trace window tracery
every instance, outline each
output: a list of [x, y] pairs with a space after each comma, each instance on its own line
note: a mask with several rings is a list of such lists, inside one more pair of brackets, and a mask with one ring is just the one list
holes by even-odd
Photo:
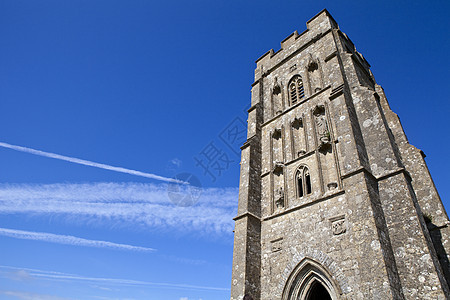
[[293, 105], [299, 102], [300, 100], [301, 99], [305, 97], [302, 77], [299, 75], [295, 75], [291, 80], [289, 84], [289, 91], [290, 105]]

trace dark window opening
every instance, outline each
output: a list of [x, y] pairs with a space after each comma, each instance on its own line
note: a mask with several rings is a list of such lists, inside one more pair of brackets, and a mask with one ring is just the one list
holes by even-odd
[[310, 175], [309, 170], [306, 166], [302, 166], [296, 174], [296, 178], [295, 178], [297, 186], [297, 196], [300, 198], [304, 196], [312, 193], [312, 188], [311, 179]]
[[304, 96], [304, 88], [302, 83], [301, 86], [298, 87], [299, 93], [299, 98], [303, 98]]
[[303, 197], [303, 184], [302, 179], [300, 176], [298, 179], [298, 195], [299, 197]]
[[297, 92], [296, 87], [294, 83], [292, 83], [291, 86], [290, 97], [291, 95], [291, 104], [295, 104], [297, 101]]
[[306, 194], [311, 194], [312, 190], [311, 185], [310, 175], [308, 173], [306, 176], [305, 174], [306, 184]]

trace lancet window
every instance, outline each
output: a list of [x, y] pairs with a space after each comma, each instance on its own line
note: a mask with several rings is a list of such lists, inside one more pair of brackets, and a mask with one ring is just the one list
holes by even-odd
[[297, 172], [296, 175], [297, 195], [299, 198], [309, 194], [311, 194], [312, 191], [311, 178], [309, 170], [306, 166], [302, 166]]
[[299, 102], [301, 100], [300, 99], [304, 98], [304, 89], [302, 77], [299, 75], [295, 75], [291, 80], [288, 87], [289, 89], [290, 104], [293, 105]]

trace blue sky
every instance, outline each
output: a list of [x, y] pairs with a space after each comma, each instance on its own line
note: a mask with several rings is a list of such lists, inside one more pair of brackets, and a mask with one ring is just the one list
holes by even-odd
[[[229, 298], [233, 239], [233, 217], [236, 212], [239, 165], [240, 128], [245, 121], [256, 58], [272, 48], [279, 49], [279, 42], [295, 30], [303, 32], [306, 21], [326, 7], [369, 62], [376, 79], [384, 88], [392, 109], [399, 115], [410, 142], [425, 152], [429, 168], [446, 207], [450, 208], [449, 192], [446, 188], [450, 163], [443, 155], [450, 145], [446, 132], [448, 128], [450, 49], [449, 22], [450, 1], [163, 1], [42, 1], [0, 0], [0, 143], [0, 187], [0, 299], [133, 299], [204, 300]], [[193, 175], [176, 177], [202, 186], [201, 193], [166, 181], [180, 173]], [[30, 148], [69, 157], [67, 161], [32, 154]], [[135, 171], [162, 176], [162, 181], [136, 175]], [[215, 158], [207, 172], [201, 166], [213, 153]], [[85, 165], [77, 164], [73, 157], [87, 161]], [[190, 197], [180, 199], [177, 188]], [[118, 173], [109, 166], [126, 168]], [[26, 148], [6, 148], [7, 144]], [[93, 163], [107, 165], [103, 169]]]

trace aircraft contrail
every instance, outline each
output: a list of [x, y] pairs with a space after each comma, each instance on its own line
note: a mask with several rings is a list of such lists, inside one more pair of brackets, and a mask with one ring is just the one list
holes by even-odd
[[4, 228], [0, 228], [0, 235], [13, 238], [20, 239], [43, 241], [53, 243], [72, 245], [77, 246], [81, 246], [103, 248], [109, 248], [113, 249], [126, 250], [148, 252], [152, 252], [156, 251], [155, 249], [146, 247], [134, 246], [126, 244], [120, 244], [106, 241], [96, 240], [90, 240], [68, 235], [61, 235], [49, 233], [39, 232], [34, 232]]
[[[143, 281], [128, 279], [112, 278], [92, 277], [88, 277], [81, 275], [36, 269], [10, 266], [0, 265], [0, 270], [2, 273], [6, 271], [15, 271], [14, 275], [25, 278], [34, 278], [36, 277], [51, 280], [70, 280], [75, 281], [96, 282], [100, 284], [107, 284], [133, 286], [157, 286], [170, 288], [170, 287], [189, 290], [204, 290], [229, 291], [229, 288], [225, 288], [206, 286], [201, 286], [179, 283], [167, 283]], [[25, 299], [36, 299], [28, 297]]]
[[45, 157], [57, 159], [74, 163], [103, 169], [112, 171], [134, 175], [153, 179], [168, 182], [187, 184], [186, 182], [149, 173], [128, 169], [122, 167], [118, 167], [76, 158], [43, 151], [37, 150], [31, 148], [14, 145], [2, 142], [0, 142], [0, 147], [2, 147], [18, 151], [32, 154]]

